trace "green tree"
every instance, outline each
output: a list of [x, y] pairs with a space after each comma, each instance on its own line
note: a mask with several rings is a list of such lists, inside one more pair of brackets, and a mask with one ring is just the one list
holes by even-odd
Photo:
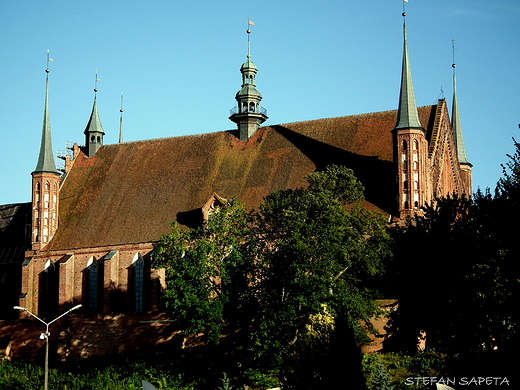
[[502, 351], [518, 346], [518, 327], [520, 320], [517, 308], [520, 295], [520, 272], [516, 264], [520, 255], [517, 243], [516, 222], [520, 216], [520, 145], [515, 142], [516, 154], [508, 156], [510, 160], [503, 168], [503, 176], [499, 181], [493, 196], [490, 191], [477, 191], [471, 199], [455, 196], [437, 200], [424, 208], [424, 214], [418, 216], [404, 227], [399, 227], [393, 230], [396, 245], [394, 260], [389, 273], [393, 285], [398, 287], [395, 293], [400, 297], [399, 308], [393, 315], [391, 331], [405, 350], [415, 350], [419, 333], [426, 332], [426, 345], [451, 354], [484, 354], [495, 350]]
[[280, 372], [284, 381], [298, 381], [300, 388], [320, 388], [336, 362], [341, 361], [341, 355], [347, 355], [345, 345], [350, 348], [367, 340], [367, 332], [372, 330], [370, 320], [376, 312], [375, 291], [367, 287], [370, 280], [383, 272], [383, 260], [391, 254], [385, 220], [380, 214], [361, 208], [363, 188], [348, 168], [332, 166], [323, 171], [311, 173], [307, 178], [308, 187], [276, 191], [266, 197], [258, 211], [246, 213], [243, 205], [232, 200], [211, 217], [205, 226], [191, 231], [184, 231], [174, 224], [171, 232], [155, 244], [154, 265], [167, 268], [168, 284], [166, 302], [173, 315], [183, 321], [191, 331], [207, 330], [218, 340], [224, 325], [228, 325], [228, 333], [235, 342], [233, 354], [241, 368], [260, 368], [264, 370], [283, 367]]

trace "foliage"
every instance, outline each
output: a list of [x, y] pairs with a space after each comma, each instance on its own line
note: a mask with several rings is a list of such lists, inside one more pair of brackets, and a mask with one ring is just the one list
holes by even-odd
[[[181, 390], [195, 390], [194, 384], [185, 382], [181, 374], [170, 372], [160, 365], [152, 366], [145, 363], [134, 363], [128, 362], [105, 366], [78, 361], [74, 366], [65, 366], [59, 369], [55, 368], [49, 370], [49, 388], [69, 390], [94, 390], [98, 389], [127, 390], [142, 390], [141, 381], [146, 380], [153, 384], [158, 390], [174, 389]], [[25, 363], [12, 363], [4, 360], [0, 365], [0, 389], [5, 390], [32, 390], [42, 388], [44, 373], [43, 367]]]
[[397, 353], [367, 354], [363, 355], [363, 371], [368, 389], [381, 390], [385, 389], [406, 390], [430, 389], [431, 385], [425, 386], [414, 384], [407, 384], [407, 378], [420, 377], [427, 377], [425, 378], [448, 376], [447, 366], [450, 362], [450, 358], [431, 350], [416, 353], [412, 355]]
[[[231, 199], [200, 228], [186, 231], [174, 224], [170, 233], [154, 244], [154, 266], [167, 268], [168, 285], [166, 303], [173, 316], [181, 321], [190, 332], [204, 331], [213, 343], [218, 343], [224, 330], [227, 336], [224, 340], [236, 346], [233, 358], [243, 372], [260, 367], [265, 370], [281, 368], [282, 381], [292, 377], [308, 382], [305, 375], [321, 378], [330, 358], [330, 344], [339, 340], [350, 345], [366, 341], [366, 332], [371, 330], [370, 319], [378, 310], [373, 301], [376, 292], [367, 287], [369, 281], [383, 272], [382, 262], [390, 253], [386, 222], [380, 214], [359, 208], [363, 188], [348, 168], [332, 166], [323, 171], [311, 173], [307, 179], [309, 187], [276, 191], [267, 196], [257, 212], [245, 213], [245, 206]], [[312, 362], [315, 370], [293, 371], [298, 366], [307, 367]]]
[[398, 288], [394, 293], [400, 297], [399, 308], [393, 315], [391, 329], [394, 338], [404, 344], [407, 351], [415, 350], [419, 333], [426, 332], [427, 345], [447, 353], [454, 354], [490, 353], [494, 350], [505, 351], [519, 345], [518, 329], [520, 318], [517, 307], [520, 296], [520, 272], [516, 264], [520, 254], [517, 243], [516, 230], [510, 222], [520, 219], [520, 145], [515, 142], [516, 152], [504, 167], [504, 175], [498, 183], [494, 197], [488, 189], [485, 193], [479, 190], [472, 199], [455, 196], [436, 200], [424, 208], [424, 214], [418, 216], [403, 228], [396, 228], [393, 232], [396, 244], [394, 262], [390, 270], [390, 278]]

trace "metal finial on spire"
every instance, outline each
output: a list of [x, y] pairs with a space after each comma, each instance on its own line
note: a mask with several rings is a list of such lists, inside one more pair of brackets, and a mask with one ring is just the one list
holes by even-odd
[[452, 39], [452, 64], [453, 72], [455, 73], [456, 64], [455, 61], [455, 39]]
[[119, 139], [119, 143], [122, 143], [123, 141], [123, 103], [123, 93], [121, 93], [121, 97], [120, 116], [120, 124]]
[[50, 50], [47, 50], [47, 55], [46, 68], [45, 72], [48, 73], [50, 72], [49, 66], [49, 62], [53, 62], [53, 60], [54, 59], [50, 58]]
[[95, 86], [94, 91], [96, 94], [98, 91], [97, 84], [100, 80], [98, 78], [98, 71], [96, 70], [95, 82]]
[[254, 22], [250, 20], [249, 16], [248, 19], [248, 27], [246, 31], [248, 38], [248, 53], [247, 58], [249, 59], [251, 57], [250, 52], [250, 37], [251, 31], [249, 27], [250, 26], [254, 26]]
[[405, 16], [406, 18], [406, 9], [405, 4], [408, 3], [408, 0], [403, 0], [403, 10], [402, 15], [406, 20]]

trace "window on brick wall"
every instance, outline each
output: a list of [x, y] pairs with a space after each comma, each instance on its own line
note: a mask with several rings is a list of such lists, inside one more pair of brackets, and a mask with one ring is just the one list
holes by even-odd
[[135, 312], [143, 312], [144, 302], [144, 259], [140, 253], [136, 253], [133, 259], [132, 265], [134, 269], [134, 292]]
[[98, 310], [98, 301], [99, 279], [99, 267], [98, 263], [94, 257], [91, 257], [87, 264], [88, 278], [87, 282], [88, 296], [88, 305], [90, 313], [96, 313]]

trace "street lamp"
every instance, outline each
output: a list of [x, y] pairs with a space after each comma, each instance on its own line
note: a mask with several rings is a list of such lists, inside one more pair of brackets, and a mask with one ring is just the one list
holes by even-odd
[[47, 323], [32, 313], [28, 309], [18, 306], [14, 306], [14, 310], [15, 309], [24, 311], [46, 325], [46, 331], [40, 335], [40, 339], [46, 339], [45, 360], [45, 368], [44, 375], [45, 373], [44, 382], [44, 390], [48, 390], [48, 365], [49, 343], [49, 338], [50, 334], [49, 329], [49, 325], [66, 315], [74, 310], [79, 309], [83, 305], [79, 304], [70, 309], [53, 320]]

